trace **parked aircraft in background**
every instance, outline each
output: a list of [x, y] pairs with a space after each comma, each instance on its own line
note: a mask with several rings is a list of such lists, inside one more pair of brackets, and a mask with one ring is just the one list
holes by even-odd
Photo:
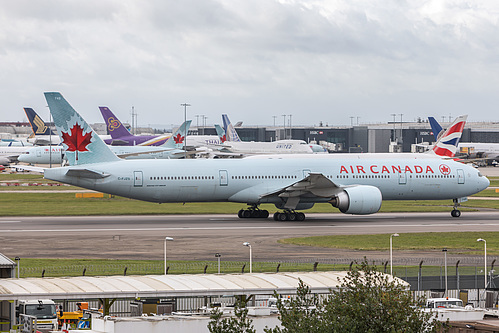
[[58, 135], [50, 129], [37, 113], [31, 108], [25, 107], [24, 110], [32, 129], [33, 133], [27, 140], [31, 142], [36, 145], [41, 145], [60, 144], [60, 139]]
[[[285, 212], [273, 214], [276, 220], [304, 220], [304, 214], [295, 210], [310, 209], [316, 202], [330, 203], [345, 214], [374, 214], [380, 209], [382, 200], [431, 200], [454, 199], [456, 206], [462, 198], [488, 188], [489, 181], [474, 168], [454, 161], [430, 157], [425, 154], [381, 154], [335, 154], [297, 155], [293, 158], [278, 158], [274, 156], [257, 159], [215, 159], [151, 160], [147, 161], [119, 159], [58, 92], [44, 93], [54, 120], [62, 140], [70, 166], [49, 169], [45, 169], [45, 178], [103, 192], [151, 202], [237, 202], [249, 204], [252, 208], [240, 211], [239, 217], [268, 217], [268, 211], [257, 209], [261, 203], [272, 203]], [[454, 209], [452, 215], [459, 216], [459, 211]]]
[[[480, 159], [489, 161], [491, 163], [494, 161], [499, 161], [499, 143], [482, 143], [474, 142], [470, 143], [466, 142], [458, 142], [458, 153], [465, 156], [470, 159]], [[444, 131], [442, 127], [434, 117], [428, 117], [435, 139], [436, 141], [441, 136]], [[452, 125], [449, 127], [452, 128]]]
[[99, 107], [100, 110], [106, 124], [108, 132], [111, 136], [111, 139], [105, 140], [105, 143], [112, 145], [133, 146], [137, 145], [148, 146], [159, 146], [165, 143], [171, 135], [132, 135], [129, 131], [122, 123], [113, 113], [108, 107]]
[[215, 125], [218, 136], [222, 142], [219, 148], [220, 151], [244, 155], [267, 154], [295, 154], [326, 153], [327, 151], [321, 146], [314, 144], [308, 144], [302, 140], [280, 140], [269, 142], [241, 141], [237, 133], [231, 123], [226, 114], [222, 115], [224, 125], [229, 131], [222, 129], [219, 125]]
[[[161, 146], [109, 146], [112, 152], [121, 158], [128, 159], [173, 159], [185, 157], [185, 152], [182, 148], [185, 137], [191, 123], [190, 119], [178, 128], [166, 143]], [[65, 159], [65, 149], [61, 146], [38, 146], [29, 149], [22, 153], [18, 158], [19, 162], [34, 164], [62, 164]]]

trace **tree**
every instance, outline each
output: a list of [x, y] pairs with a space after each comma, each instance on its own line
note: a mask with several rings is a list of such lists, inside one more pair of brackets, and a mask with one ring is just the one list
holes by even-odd
[[310, 289], [300, 280], [296, 298], [289, 302], [284, 301], [276, 294], [278, 300], [277, 305], [279, 311], [282, 328], [265, 329], [266, 333], [311, 332], [434, 332], [439, 332], [441, 324], [430, 314], [422, 312], [418, 307], [409, 290], [390, 276], [377, 271], [376, 266], [368, 264], [366, 258], [342, 279], [340, 279], [340, 287], [321, 298], [316, 295], [311, 295]]
[[234, 316], [223, 318], [223, 313], [218, 307], [214, 309], [211, 313], [210, 318], [211, 320], [208, 325], [208, 328], [211, 333], [254, 333], [256, 332], [252, 324], [252, 320], [247, 317], [248, 311], [246, 307], [246, 303], [242, 300], [238, 300], [235, 304], [234, 309]]

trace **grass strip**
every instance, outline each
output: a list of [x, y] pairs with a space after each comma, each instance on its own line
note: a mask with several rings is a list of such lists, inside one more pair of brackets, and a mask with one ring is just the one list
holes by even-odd
[[[432, 232], [427, 233], [399, 233], [399, 237], [393, 237], [393, 251], [409, 251], [413, 250], [422, 251], [429, 251], [440, 250], [444, 248], [448, 248], [448, 254], [483, 255], [484, 248], [483, 243], [476, 241], [479, 237], [487, 240], [488, 252], [491, 255], [499, 255], [499, 232], [448, 232], [444, 233]], [[330, 235], [307, 237], [288, 238], [279, 240], [278, 243], [308, 246], [365, 251], [389, 251], [389, 242], [390, 234], [376, 234], [372, 235]]]

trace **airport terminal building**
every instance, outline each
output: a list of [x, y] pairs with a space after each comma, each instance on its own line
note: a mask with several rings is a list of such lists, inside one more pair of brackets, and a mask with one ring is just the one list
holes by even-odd
[[[247, 126], [235, 128], [242, 141], [264, 141], [268, 142], [283, 139], [296, 139], [308, 142], [315, 142], [324, 146], [331, 152], [346, 153], [350, 152], [355, 153], [366, 152], [373, 153], [396, 152], [408, 152], [415, 151], [414, 145], [417, 144], [434, 142], [433, 134], [429, 123], [425, 121], [413, 122], [395, 122], [379, 124], [364, 124], [348, 126], [331, 126], [320, 124], [316, 126], [300, 126], [286, 127], [280, 126]], [[499, 123], [473, 122], [467, 122], [462, 137], [461, 142], [499, 143]], [[29, 123], [0, 123], [0, 139], [18, 139], [29, 136], [32, 132]], [[191, 127], [188, 134], [217, 135], [214, 126]], [[98, 134], [108, 134], [104, 123], [91, 124]], [[150, 127], [136, 129], [143, 134], [160, 134], [162, 131]], [[450, 122], [443, 122], [442, 127], [447, 128]]]

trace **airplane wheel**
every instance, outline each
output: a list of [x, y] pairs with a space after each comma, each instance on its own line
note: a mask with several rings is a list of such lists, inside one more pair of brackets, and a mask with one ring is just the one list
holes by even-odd
[[275, 212], [273, 216], [274, 221], [278, 221], [279, 219], [280, 212], [279, 214], [279, 212]]
[[296, 214], [296, 217], [297, 221], [304, 221], [305, 219], [305, 214], [300, 212]]
[[459, 217], [461, 216], [461, 212], [458, 210], [455, 209], [451, 211], [451, 216], [454, 217]]
[[242, 209], [238, 211], [238, 216], [239, 218], [243, 218], [243, 214], [244, 210]]
[[269, 214], [270, 213], [266, 210], [261, 210], [263, 211], [260, 211], [259, 217], [262, 218], [268, 218]]
[[244, 210], [242, 214], [243, 218], [250, 218], [251, 216], [252, 215], [250, 210]]
[[288, 220], [288, 216], [287, 215], [289, 214], [283, 213], [279, 213], [278, 218], [279, 221], [284, 221]]
[[297, 218], [296, 213], [290, 212], [292, 213], [287, 214], [288, 216], [288, 220], [291, 221], [295, 221]]

